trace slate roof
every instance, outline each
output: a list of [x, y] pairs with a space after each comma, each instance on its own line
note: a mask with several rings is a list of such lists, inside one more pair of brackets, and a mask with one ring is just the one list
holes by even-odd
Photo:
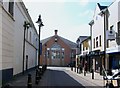
[[102, 6], [98, 3], [97, 3], [99, 8], [101, 9], [99, 10], [102, 10], [108, 7], [106, 6]]
[[[61, 40], [71, 48], [76, 48], [77, 46], [77, 44], [71, 41], [60, 36], [58, 36]], [[41, 40], [42, 45], [43, 45], [53, 37], [55, 36], [50, 36], [52, 37], [49, 37], [45, 39]]]
[[42, 44], [43, 45], [52, 38], [52, 37], [53, 36], [49, 37], [40, 41]]

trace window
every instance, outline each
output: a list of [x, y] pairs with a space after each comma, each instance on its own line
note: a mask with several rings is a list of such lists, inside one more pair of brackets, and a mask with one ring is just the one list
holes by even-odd
[[86, 50], [88, 50], [88, 46], [87, 45]]
[[62, 48], [61, 47], [59, 44], [56, 43], [52, 45], [50, 51], [51, 49], [51, 58], [54, 59], [61, 59], [62, 58], [63, 60], [64, 56], [64, 50], [66, 49]]
[[117, 39], [116, 40], [118, 45], [120, 45], [120, 20], [118, 23], [118, 28]]
[[83, 45], [83, 52], [85, 50]]
[[13, 16], [14, 8], [14, 1], [10, 1], [9, 4], [9, 10], [8, 10], [11, 15]]
[[98, 47], [98, 37], [96, 37], [96, 47]]
[[31, 30], [30, 32], [30, 33], [29, 37], [30, 35], [29, 39], [31, 43]]
[[95, 47], [95, 37], [94, 39], [94, 49]]
[[64, 57], [64, 52], [62, 52], [62, 60]]
[[101, 34], [99, 37], [99, 46], [101, 46]]
[[0, 0], [0, 3], [3, 4], [3, 0]]

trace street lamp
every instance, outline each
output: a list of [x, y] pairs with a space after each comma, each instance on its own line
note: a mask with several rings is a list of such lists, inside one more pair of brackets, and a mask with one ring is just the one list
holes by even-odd
[[24, 26], [23, 24], [24, 30], [24, 34], [23, 47], [23, 75], [24, 73], [24, 66], [25, 54], [25, 35], [26, 29], [27, 29], [31, 26], [29, 22], [25, 21], [24, 22]]
[[39, 15], [39, 17], [36, 23], [38, 23], [39, 29], [39, 43], [38, 56], [38, 67], [39, 69], [40, 61], [40, 35], [41, 27], [44, 26], [42, 20], [41, 19], [41, 15]]
[[47, 65], [47, 44], [45, 44], [45, 65]]

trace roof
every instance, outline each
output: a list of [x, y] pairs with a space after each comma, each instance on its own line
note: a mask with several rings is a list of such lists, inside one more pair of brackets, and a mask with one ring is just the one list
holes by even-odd
[[[77, 46], [77, 44], [71, 41], [60, 36], [58, 36], [61, 40], [71, 48], [76, 48]], [[55, 36], [50, 36], [52, 37], [49, 37], [45, 39], [41, 40], [42, 45], [43, 45], [47, 42], [53, 37]]]
[[49, 37], [40, 41], [42, 44], [43, 45], [52, 38], [52, 37], [53, 36]]
[[82, 42], [90, 36], [79, 36], [80, 44]]
[[101, 6], [98, 2], [97, 4], [101, 11], [102, 10], [106, 8], [108, 7], [106, 6]]
[[86, 41], [87, 40], [92, 38], [89, 36], [85, 38], [82, 42]]
[[61, 40], [65, 43], [70, 47], [72, 48], [76, 48], [77, 46], [77, 44], [69, 40], [59, 36]]

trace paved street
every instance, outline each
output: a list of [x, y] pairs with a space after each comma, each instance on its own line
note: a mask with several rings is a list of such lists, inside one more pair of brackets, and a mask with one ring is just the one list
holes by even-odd
[[[89, 78], [91, 77], [87, 77], [87, 78], [82, 75], [76, 75], [78, 74], [70, 70], [70, 68], [66, 67], [47, 67], [47, 69], [43, 76], [42, 77], [38, 85], [35, 84], [35, 72], [34, 70], [30, 72], [28, 72], [32, 74], [32, 85], [35, 86], [40, 86], [55, 87], [59, 86], [64, 87], [71, 87], [75, 86], [73, 87], [77, 88], [75, 87], [80, 88], [91, 87], [89, 86], [93, 87], [93, 86], [97, 88], [99, 87], [97, 86], [101, 87], [100, 86], [94, 83], [96, 82], [90, 80], [93, 80]], [[19, 77], [15, 79], [11, 82], [10, 81], [11, 85], [16, 86], [27, 86], [27, 75], [26, 75]], [[95, 81], [99, 83], [97, 84], [99, 84], [100, 80], [96, 81], [98, 80]], [[90, 76], [89, 74], [88, 76]]]

